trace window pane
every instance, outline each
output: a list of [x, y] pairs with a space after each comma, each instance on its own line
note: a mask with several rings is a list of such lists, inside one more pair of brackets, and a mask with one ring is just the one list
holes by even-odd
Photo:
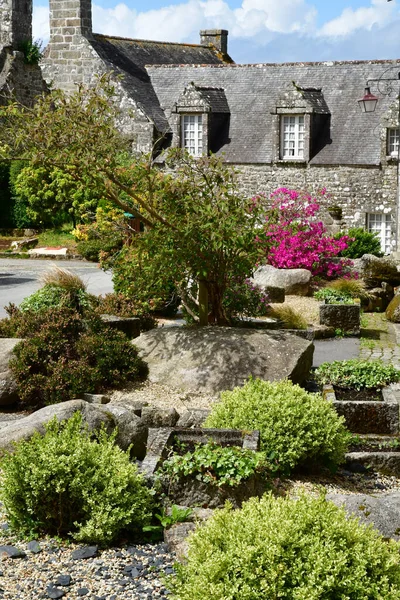
[[192, 156], [201, 156], [203, 149], [202, 115], [182, 115], [181, 120], [181, 144]]
[[304, 116], [299, 115], [297, 116], [283, 116], [281, 120], [281, 154], [282, 158], [304, 158]]

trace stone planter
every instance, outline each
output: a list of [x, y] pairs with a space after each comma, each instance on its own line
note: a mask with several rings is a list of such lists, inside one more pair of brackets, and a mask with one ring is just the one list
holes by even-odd
[[345, 333], [356, 335], [360, 334], [360, 304], [328, 304], [324, 303], [319, 306], [320, 314], [320, 324], [328, 327], [332, 327], [336, 330], [339, 329]]
[[264, 477], [257, 473], [247, 479], [240, 484], [234, 487], [228, 486], [218, 486], [199, 481], [193, 477], [185, 477], [174, 483], [169, 485], [166, 491], [169, 499], [173, 504], [190, 507], [217, 508], [222, 508], [227, 500], [232, 504], [234, 508], [240, 508], [243, 502], [254, 496], [261, 497], [266, 491], [267, 485]]
[[337, 400], [335, 394], [333, 387], [330, 385], [325, 385], [323, 389], [323, 395], [327, 400], [331, 401], [339, 415], [344, 416], [347, 428], [353, 433], [362, 434], [396, 434], [400, 433], [399, 420], [399, 399], [400, 392], [393, 386], [388, 386], [382, 390], [382, 401], [345, 401]]

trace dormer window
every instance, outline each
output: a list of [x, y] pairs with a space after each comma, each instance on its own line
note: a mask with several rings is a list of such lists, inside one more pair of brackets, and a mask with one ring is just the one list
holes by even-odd
[[172, 130], [173, 134], [172, 143], [174, 147], [179, 146], [195, 157], [207, 156], [210, 152], [216, 153], [226, 141], [229, 135], [230, 112], [224, 90], [219, 88], [197, 86], [193, 82], [187, 85], [178, 99], [172, 112]]
[[391, 156], [397, 158], [399, 153], [399, 128], [388, 128], [387, 133], [387, 152], [388, 156]]
[[281, 115], [281, 159], [304, 159], [304, 115]]
[[181, 147], [188, 151], [190, 155], [197, 157], [203, 154], [203, 114], [185, 114], [181, 116]]

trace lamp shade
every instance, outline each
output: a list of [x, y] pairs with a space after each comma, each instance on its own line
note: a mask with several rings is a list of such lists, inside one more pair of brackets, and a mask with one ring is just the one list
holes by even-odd
[[378, 98], [372, 94], [369, 87], [365, 87], [365, 93], [363, 97], [364, 98], [359, 99], [358, 102], [362, 112], [367, 113], [374, 112], [378, 101]]

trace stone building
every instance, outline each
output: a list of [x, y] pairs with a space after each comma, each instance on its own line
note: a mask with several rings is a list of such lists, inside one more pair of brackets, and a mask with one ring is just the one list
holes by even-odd
[[[228, 56], [227, 30], [202, 31], [199, 44], [177, 44], [128, 39], [92, 33], [91, 0], [50, 0], [50, 40], [41, 66], [46, 83], [70, 91], [76, 83], [91, 83], [95, 75], [111, 71], [122, 77], [117, 80], [119, 102], [126, 116], [120, 126], [130, 138], [135, 151], [151, 151], [156, 140], [162, 138], [164, 147], [182, 146], [195, 156], [210, 152], [223, 155], [225, 161], [239, 168], [241, 187], [246, 194], [269, 193], [280, 186], [316, 192], [324, 187], [328, 193], [325, 207], [326, 217], [333, 227], [363, 226], [378, 233], [385, 253], [397, 249], [399, 212], [398, 159], [399, 137], [398, 106], [398, 82], [390, 95], [371, 88], [380, 98], [375, 112], [363, 115], [357, 103], [369, 79], [399, 76], [400, 60], [238, 65]], [[30, 36], [30, 0], [0, 0], [0, 40], [7, 56], [14, 61], [19, 39]]]

